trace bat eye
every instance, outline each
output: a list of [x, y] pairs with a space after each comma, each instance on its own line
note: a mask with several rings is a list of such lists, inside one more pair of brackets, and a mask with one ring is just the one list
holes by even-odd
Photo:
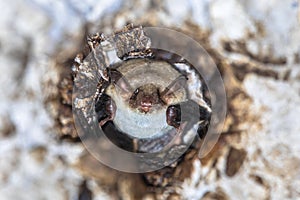
[[139, 89], [136, 89], [134, 92], [135, 96], [136, 95], [139, 93]]

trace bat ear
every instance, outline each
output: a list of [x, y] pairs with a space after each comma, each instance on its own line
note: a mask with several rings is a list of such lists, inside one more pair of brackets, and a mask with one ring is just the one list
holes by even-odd
[[126, 78], [124, 77], [122, 73], [115, 69], [113, 69], [110, 71], [111, 83], [115, 85], [117, 89], [121, 94], [122, 96], [127, 97], [129, 96], [130, 97], [133, 92], [133, 90]]
[[187, 78], [184, 76], [182, 75], [177, 78], [171, 83], [167, 86], [161, 94], [162, 98], [166, 98], [170, 95], [174, 93], [180, 89], [185, 87], [187, 83]]

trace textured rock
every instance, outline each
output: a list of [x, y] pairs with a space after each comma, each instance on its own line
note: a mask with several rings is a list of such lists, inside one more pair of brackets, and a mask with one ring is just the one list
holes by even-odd
[[[300, 112], [300, 58], [300, 19], [299, 2], [295, 0], [283, 1], [252, 0], [246, 1], [163, 1], [99, 1], [93, 0], [85, 2], [75, 0], [59, 1], [33, 0], [25, 1], [18, 0], [9, 2], [0, 2], [2, 9], [0, 16], [0, 91], [0, 198], [7, 199], [101, 199], [115, 199], [119, 197], [126, 199], [205, 199], [300, 199], [300, 134], [300, 126], [298, 116]], [[172, 181], [165, 187], [148, 187], [145, 183], [145, 177], [120, 173], [103, 167], [95, 168], [94, 161], [86, 157], [83, 146], [78, 141], [71, 114], [71, 63], [76, 54], [83, 50], [82, 43], [85, 34], [98, 31], [109, 33], [128, 23], [156, 26], [164, 26], [179, 30], [193, 37], [203, 45], [215, 61], [222, 74], [228, 97], [228, 112], [223, 134], [210, 154], [201, 160], [197, 158], [196, 149], [189, 152], [179, 166], [172, 170]], [[141, 185], [137, 193], [135, 185]]]

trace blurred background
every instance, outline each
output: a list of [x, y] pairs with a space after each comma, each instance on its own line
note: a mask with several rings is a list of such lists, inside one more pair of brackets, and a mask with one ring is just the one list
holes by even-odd
[[[184, 199], [192, 200], [205, 199], [300, 199], [300, 125], [299, 120], [300, 106], [300, 14], [299, 1], [295, 0], [280, 1], [256, 0], [190, 0], [186, 1], [172, 0], [147, 0], [143, 1], [131, 0], [89, 0], [85, 1], [73, 0], [60, 1], [36, 0], [17, 0], [13, 1], [0, 1], [1, 12], [0, 17], [0, 200], [12, 199], [16, 200], [39, 199], [78, 199], [82, 200], [97, 199]], [[205, 48], [215, 61], [223, 77], [228, 99], [228, 110], [224, 132], [214, 150], [205, 158], [200, 160], [195, 156], [186, 157], [168, 184], [157, 186], [147, 184], [147, 176], [120, 173], [102, 166], [88, 156], [78, 138], [72, 123], [70, 100], [72, 85], [70, 69], [73, 59], [82, 49], [87, 34], [98, 32], [111, 33], [127, 24], [166, 27], [180, 31], [195, 39]], [[135, 186], [141, 182], [142, 188]]]

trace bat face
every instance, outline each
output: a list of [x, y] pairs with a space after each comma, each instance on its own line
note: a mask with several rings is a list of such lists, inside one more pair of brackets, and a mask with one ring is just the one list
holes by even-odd
[[126, 133], [131, 136], [138, 138], [151, 138], [161, 135], [175, 127], [168, 125], [169, 117], [167, 110], [168, 106], [186, 100], [186, 93], [184, 87], [186, 79], [169, 64], [165, 62], [157, 61], [142, 62], [139, 60], [128, 61], [124, 66], [119, 67], [112, 73], [115, 80], [111, 80], [111, 84], [107, 89], [106, 94], [110, 96], [115, 105], [115, 108], [112, 121], [121, 131]]
[[103, 91], [96, 102], [96, 109], [99, 125], [105, 132], [113, 138], [125, 137], [114, 142], [118, 143], [126, 138], [133, 141], [138, 141], [137, 147], [133, 145], [134, 149], [144, 152], [155, 152], [162, 149], [167, 144], [174, 139], [175, 135], [181, 135], [202, 120], [209, 119], [209, 114], [205, 115], [206, 112], [201, 112], [202, 105], [192, 99], [198, 94], [201, 98], [201, 81], [188, 65], [172, 65], [164, 61], [145, 59], [133, 59], [125, 61], [110, 68], [108, 72], [109, 76], [109, 81], [105, 84], [100, 85], [99, 91]]
[[150, 112], [154, 110], [152, 109], [160, 109], [164, 104], [163, 100], [160, 97], [160, 95], [159, 88], [153, 84], [147, 84], [136, 89], [132, 95], [129, 101], [129, 104], [131, 108], [136, 109], [140, 112], [145, 113], [152, 113]]

